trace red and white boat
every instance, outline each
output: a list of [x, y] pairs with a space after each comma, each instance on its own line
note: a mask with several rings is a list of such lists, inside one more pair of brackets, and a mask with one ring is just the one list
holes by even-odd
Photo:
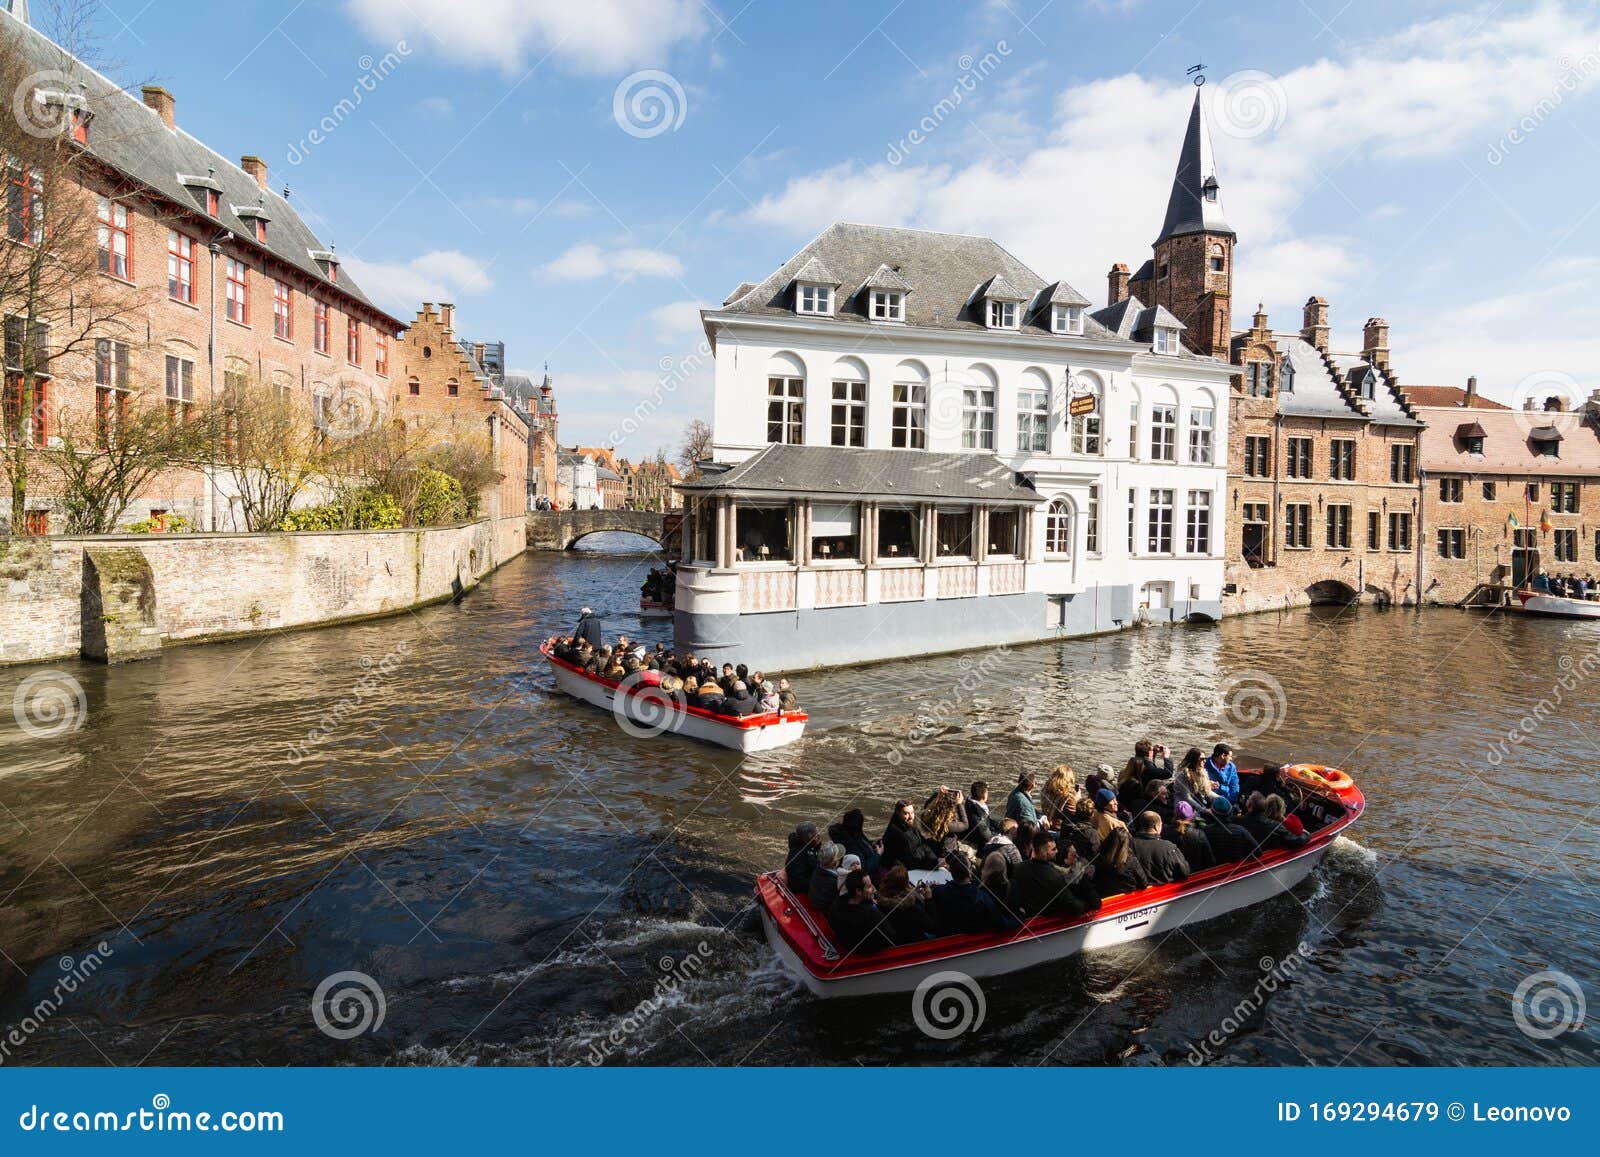
[[673, 614], [673, 604], [650, 599], [641, 596], [638, 615], [640, 619], [648, 619], [671, 618]]
[[831, 941], [827, 919], [787, 888], [782, 872], [770, 872], [757, 879], [756, 894], [768, 942], [811, 992], [825, 998], [908, 992], [937, 974], [955, 972], [974, 979], [1003, 975], [1067, 957], [1085, 950], [1112, 946], [1174, 931], [1271, 898], [1295, 888], [1318, 865], [1336, 837], [1360, 817], [1365, 798], [1345, 773], [1308, 764], [1283, 769], [1304, 791], [1305, 803], [1297, 810], [1311, 838], [1299, 848], [1278, 849], [1195, 873], [1186, 881], [1160, 885], [1106, 899], [1098, 911], [1078, 917], [1035, 917], [1015, 932], [960, 934], [868, 953], [845, 953]]
[[624, 732], [644, 739], [666, 734], [682, 735], [747, 753], [774, 749], [797, 741], [803, 733], [809, 716], [803, 712], [772, 712], [744, 717], [722, 716], [687, 703], [683, 695], [664, 692], [658, 687], [637, 683], [632, 680], [616, 681], [589, 674], [579, 667], [561, 659], [545, 643], [539, 650], [550, 666], [557, 688], [575, 698], [611, 711]]
[[1513, 592], [1521, 605], [1521, 609], [1526, 613], [1549, 616], [1588, 619], [1600, 619], [1600, 602], [1565, 597], [1537, 591], [1526, 587]]

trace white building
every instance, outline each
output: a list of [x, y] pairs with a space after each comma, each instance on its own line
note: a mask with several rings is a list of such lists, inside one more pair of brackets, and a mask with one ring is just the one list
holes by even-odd
[[587, 455], [569, 451], [558, 451], [557, 460], [558, 488], [571, 496], [571, 509], [578, 510], [600, 509], [602, 504], [599, 486], [597, 464]]
[[747, 283], [702, 319], [715, 351], [714, 451], [702, 478], [679, 486], [690, 500], [677, 598], [677, 646], [699, 653], [737, 652], [748, 662], [794, 669], [1114, 630], [1142, 621], [1221, 617], [1229, 366], [1185, 349], [1176, 317], [1130, 299], [1091, 313], [1087, 299], [1062, 281], [1047, 282], [989, 238], [836, 223], [758, 284]]

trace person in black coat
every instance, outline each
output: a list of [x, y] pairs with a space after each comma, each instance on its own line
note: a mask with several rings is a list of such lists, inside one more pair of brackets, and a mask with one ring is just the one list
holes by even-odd
[[759, 700], [751, 694], [746, 683], [735, 680], [732, 691], [725, 697], [722, 713], [730, 716], [742, 718], [747, 717], [757, 712], [759, 708]]
[[882, 841], [873, 841], [864, 835], [864, 815], [860, 809], [852, 809], [844, 813], [839, 823], [830, 825], [828, 832], [830, 840], [841, 845], [846, 855], [854, 855], [859, 858], [862, 868], [871, 875], [879, 869], [882, 849]]
[[1111, 828], [1105, 837], [1094, 865], [1093, 885], [1101, 899], [1151, 886], [1150, 881], [1138, 859], [1133, 855], [1131, 838], [1126, 827]]
[[603, 646], [602, 624], [599, 618], [590, 607], [583, 607], [580, 613], [580, 618], [574, 631], [575, 640], [587, 642], [591, 648], [597, 651]]
[[909, 870], [932, 870], [940, 866], [940, 857], [937, 850], [916, 827], [914, 806], [908, 801], [903, 799], [895, 802], [891, 818], [882, 838], [883, 849], [880, 864], [885, 871], [901, 864]]
[[932, 890], [933, 907], [940, 933], [946, 935], [979, 932], [1009, 931], [1020, 927], [1020, 922], [1000, 905], [993, 896], [971, 879], [971, 870], [964, 856], [954, 856], [947, 862], [952, 882], [934, 886]]
[[972, 783], [965, 802], [966, 816], [968, 827], [962, 839], [975, 849], [981, 850], [999, 830], [988, 808], [988, 786], [986, 781], [979, 780]]
[[840, 949], [845, 952], [872, 952], [894, 946], [884, 924], [884, 914], [876, 905], [875, 892], [871, 877], [858, 868], [846, 877], [844, 889], [829, 915], [829, 921]]
[[1008, 904], [1017, 915], [1025, 919], [1037, 916], [1077, 916], [1091, 910], [1091, 906], [1078, 888], [1081, 878], [1055, 862], [1056, 854], [1056, 839], [1047, 831], [1041, 831], [1034, 838], [1032, 855], [1013, 871]]
[[1179, 849], [1192, 872], [1198, 872], [1215, 866], [1217, 861], [1209, 840], [1204, 830], [1196, 821], [1196, 815], [1193, 805], [1186, 801], [1177, 804], [1174, 810], [1174, 821], [1163, 828], [1163, 838], [1174, 844]]
[[1099, 851], [1101, 840], [1094, 818], [1094, 801], [1087, 796], [1081, 796], [1071, 816], [1063, 816], [1059, 838], [1058, 855], [1063, 859], [1068, 848], [1074, 849], [1079, 859], [1086, 864], [1090, 863]]
[[1224, 796], [1213, 798], [1211, 812], [1206, 824], [1206, 834], [1217, 863], [1230, 863], [1247, 858], [1254, 851], [1254, 842], [1246, 830], [1233, 822], [1233, 808]]
[[785, 872], [789, 890], [797, 895], [807, 895], [812, 877], [817, 868], [820, 839], [818, 824], [806, 822], [799, 825], [788, 837], [788, 855]]
[[1175, 843], [1162, 839], [1163, 821], [1159, 815], [1148, 811], [1136, 816], [1132, 850], [1146, 875], [1154, 885], [1186, 880], [1192, 872], [1187, 861]]

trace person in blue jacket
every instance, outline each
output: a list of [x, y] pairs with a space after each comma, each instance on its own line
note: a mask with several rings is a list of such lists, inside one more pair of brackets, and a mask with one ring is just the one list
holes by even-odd
[[1237, 805], [1240, 793], [1240, 785], [1236, 766], [1232, 759], [1232, 749], [1227, 743], [1218, 743], [1214, 748], [1211, 756], [1205, 761], [1204, 769], [1216, 792], [1226, 797], [1231, 805]]

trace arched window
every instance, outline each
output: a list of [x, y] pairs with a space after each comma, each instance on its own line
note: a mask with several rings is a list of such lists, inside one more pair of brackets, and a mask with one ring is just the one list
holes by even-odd
[[783, 353], [774, 356], [768, 365], [768, 386], [767, 443], [803, 445], [804, 429], [805, 370], [803, 362], [793, 354]]
[[1066, 499], [1058, 497], [1050, 503], [1047, 514], [1046, 527], [1046, 553], [1052, 555], [1070, 555], [1072, 551], [1072, 509]]
[[415, 375], [408, 378], [407, 387], [408, 395], [413, 397], [420, 396], [420, 381]]
[[446, 385], [447, 395], [451, 397], [455, 397], [459, 396], [459, 383], [457, 379], [452, 378], [447, 381]]

